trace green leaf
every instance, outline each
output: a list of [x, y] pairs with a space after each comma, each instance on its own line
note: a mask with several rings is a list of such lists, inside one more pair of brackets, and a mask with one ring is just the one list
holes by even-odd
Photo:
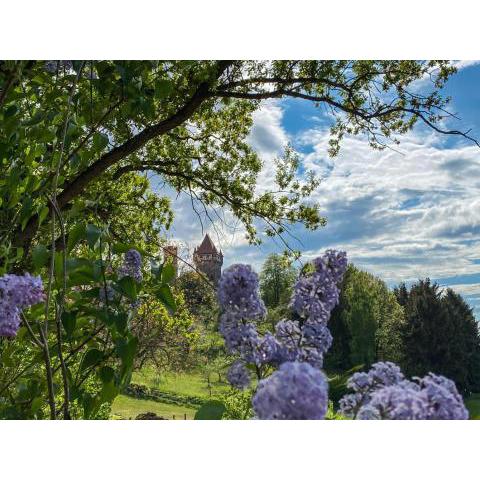
[[36, 413], [39, 409], [40, 410], [43, 405], [43, 398], [41, 397], [36, 397], [32, 400], [31, 407], [31, 411], [32, 413]]
[[163, 266], [164, 265], [152, 260], [151, 263], [151, 272], [157, 279], [161, 281], [161, 277]]
[[204, 404], [196, 413], [194, 419], [197, 420], [221, 420], [224, 413], [226, 409], [224, 404], [217, 400], [213, 400]]
[[38, 212], [39, 220], [39, 225], [41, 225], [47, 216], [49, 212], [49, 208], [46, 206], [45, 206]]
[[98, 397], [93, 397], [92, 395], [86, 394], [85, 394], [83, 398], [83, 400], [84, 418], [88, 419], [92, 416], [98, 411], [99, 405], [99, 401]]
[[168, 261], [164, 266], [162, 270], [162, 276], [161, 274], [162, 283], [167, 284], [168, 284], [174, 279], [175, 275], [175, 269], [172, 263]]
[[101, 235], [102, 231], [97, 226], [90, 224], [89, 223], [86, 227], [86, 238], [89, 245], [92, 250], [95, 246]]
[[112, 315], [112, 319], [116, 327], [117, 331], [121, 333], [125, 331], [127, 327], [128, 321], [128, 317], [126, 313], [120, 312], [120, 313]]
[[108, 136], [104, 134], [99, 133], [95, 133], [93, 137], [93, 147], [96, 151], [100, 151], [104, 149], [108, 144], [109, 142]]
[[129, 339], [122, 338], [117, 341], [116, 347], [117, 353], [121, 360], [126, 364], [132, 363], [136, 350], [138, 341], [136, 337], [132, 337]]
[[89, 350], [88, 350], [84, 356], [81, 365], [80, 370], [82, 371], [96, 364], [103, 358], [103, 354], [100, 350], [93, 348]]
[[100, 397], [99, 404], [101, 404], [107, 402], [112, 402], [118, 394], [119, 392], [118, 388], [115, 385], [113, 381], [112, 382], [104, 383], [102, 389], [100, 393]]
[[76, 326], [76, 314], [73, 312], [64, 311], [62, 314], [61, 320], [67, 336], [69, 338], [71, 338]]
[[172, 312], [176, 310], [176, 303], [170, 288], [168, 285], [161, 285], [160, 287], [155, 290], [156, 295], [158, 300], [160, 301]]
[[165, 98], [170, 94], [173, 89], [173, 85], [171, 81], [163, 79], [160, 80], [155, 83], [155, 97], [159, 99], [161, 99]]
[[128, 297], [134, 301], [137, 297], [137, 284], [131, 277], [127, 276], [122, 278], [117, 281], [116, 285], [118, 290], [124, 295]]
[[85, 239], [86, 235], [86, 229], [84, 224], [82, 223], [78, 223], [80, 224], [75, 225], [70, 231], [68, 235], [67, 246], [67, 252], [70, 253], [71, 251], [76, 245], [80, 240]]
[[98, 373], [102, 383], [108, 383], [113, 382], [115, 374], [114, 369], [108, 366], [104, 366], [100, 368]]
[[38, 244], [33, 248], [32, 253], [32, 259], [35, 269], [39, 269], [44, 266], [47, 262], [50, 256], [50, 255], [45, 245]]

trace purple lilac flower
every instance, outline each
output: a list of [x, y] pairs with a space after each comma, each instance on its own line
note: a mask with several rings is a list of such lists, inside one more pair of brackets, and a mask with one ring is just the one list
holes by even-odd
[[345, 396], [340, 400], [340, 411], [345, 415], [351, 418], [364, 419], [371, 419], [375, 418], [396, 420], [431, 419], [468, 419], [468, 413], [461, 396], [458, 392], [454, 382], [442, 376], [430, 374], [422, 378], [415, 378], [416, 382], [405, 379], [398, 366], [390, 362], [380, 362], [373, 365], [369, 372], [355, 373], [346, 384], [356, 392]]
[[302, 338], [300, 344], [299, 354], [297, 358], [298, 360], [310, 363], [313, 366], [317, 368], [323, 368], [323, 363], [324, 355], [330, 348], [333, 340], [329, 329], [323, 324], [304, 324], [302, 331]]
[[418, 381], [420, 382], [421, 392], [429, 406], [427, 419], [439, 420], [450, 419], [463, 420], [468, 419], [468, 411], [465, 407], [463, 400], [456, 387], [454, 382], [446, 377], [430, 373]]
[[0, 302], [0, 336], [7, 337], [14, 337], [19, 329], [21, 321], [18, 308], [8, 303]]
[[329, 330], [324, 324], [306, 324], [300, 327], [297, 321], [283, 320], [276, 325], [276, 339], [280, 344], [277, 357], [279, 363], [296, 360], [310, 363], [313, 367], [322, 368], [324, 355], [331, 346], [333, 340]]
[[281, 345], [278, 341], [272, 334], [268, 332], [264, 336], [263, 338], [258, 341], [256, 348], [254, 352], [254, 362], [258, 365], [266, 364], [267, 363], [278, 364], [282, 362]]
[[382, 386], [389, 386], [394, 385], [404, 380], [404, 376], [398, 366], [392, 362], [378, 362], [373, 364], [368, 373], [362, 372], [358, 372], [352, 375], [347, 382], [347, 386], [357, 392], [366, 393]]
[[372, 419], [372, 412], [377, 412], [378, 419], [403, 420], [422, 420], [427, 418], [428, 410], [428, 403], [419, 390], [402, 384], [383, 387], [374, 392], [368, 404], [364, 405], [358, 412], [357, 419]]
[[265, 316], [266, 311], [263, 301], [260, 299], [258, 289], [259, 285], [258, 276], [249, 265], [235, 264], [226, 269], [223, 273], [220, 279], [218, 289], [218, 297], [220, 305], [224, 311], [228, 311], [237, 315], [238, 319], [254, 319]]
[[244, 389], [249, 386], [251, 381], [250, 374], [243, 361], [237, 360], [231, 366], [227, 373], [227, 378], [230, 384], [235, 387], [239, 389]]
[[359, 420], [381, 420], [380, 412], [374, 407], [369, 404], [366, 404], [361, 408], [356, 417]]
[[21, 276], [9, 274], [0, 277], [0, 336], [11, 337], [15, 336], [20, 326], [20, 313], [21, 309], [25, 308], [44, 301], [45, 297], [42, 282], [40, 277], [34, 277], [27, 273]]
[[250, 361], [254, 361], [254, 351], [259, 341], [259, 337], [254, 325], [249, 323], [245, 324], [237, 319], [235, 315], [231, 315], [230, 312], [226, 312], [220, 316], [219, 330], [224, 338], [227, 349], [229, 353], [238, 353], [242, 354], [246, 357], [245, 360]]
[[341, 414], [348, 418], [355, 418], [360, 408], [364, 407], [364, 402], [365, 398], [363, 394], [359, 393], [351, 393], [345, 395], [340, 399], [339, 404], [339, 410]]
[[260, 381], [252, 402], [255, 413], [258, 418], [267, 420], [274, 419], [292, 420], [297, 419], [324, 419], [328, 406], [328, 382], [322, 371], [313, 367], [307, 363], [295, 362], [286, 362], [281, 365], [279, 369], [266, 379]]
[[323, 257], [316, 259], [315, 264], [318, 270], [318, 262], [321, 258], [322, 261], [328, 268], [334, 281], [338, 284], [342, 281], [347, 268], [347, 259], [346, 252], [342, 251], [331, 250], [327, 250]]
[[118, 271], [119, 278], [123, 277], [128, 276], [132, 278], [137, 282], [141, 282], [143, 278], [142, 269], [142, 259], [141, 255], [138, 251], [134, 249], [130, 249], [125, 253], [124, 257], [124, 261], [122, 265]]
[[279, 344], [279, 363], [290, 361], [295, 361], [298, 357], [302, 332], [298, 322], [290, 320], [282, 320], [277, 323], [275, 330], [275, 336]]
[[347, 386], [356, 393], [347, 395], [340, 401], [340, 410], [342, 414], [348, 417], [354, 418], [362, 407], [367, 405], [370, 401], [372, 395], [377, 389], [388, 386], [396, 385], [403, 382], [407, 382], [399, 367], [392, 362], [376, 362], [368, 372], [358, 372], [352, 375], [347, 382]]
[[291, 302], [291, 306], [295, 313], [310, 323], [326, 323], [329, 319], [331, 310], [336, 306], [339, 300], [339, 290], [338, 285], [341, 281], [346, 270], [347, 260], [345, 252], [339, 252], [332, 250], [327, 250], [324, 256], [313, 259], [313, 266], [316, 268], [313, 274], [300, 276], [294, 287], [294, 291]]
[[291, 307], [295, 313], [305, 320], [312, 322], [320, 322], [325, 323], [328, 321], [330, 312], [338, 300], [338, 289], [335, 284], [326, 271], [323, 273], [316, 272], [308, 276], [304, 275], [300, 276], [295, 285], [291, 303]]

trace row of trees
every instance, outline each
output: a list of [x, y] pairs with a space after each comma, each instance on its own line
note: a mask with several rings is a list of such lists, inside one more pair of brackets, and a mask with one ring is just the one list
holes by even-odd
[[[383, 281], [371, 274], [350, 265], [344, 278], [339, 304], [333, 311], [329, 325], [333, 338], [333, 344], [326, 358], [326, 367], [332, 371], [345, 371], [360, 365], [368, 366], [377, 361], [392, 361], [400, 365], [409, 376], [422, 376], [432, 371], [453, 379], [463, 392], [480, 391], [480, 339], [478, 325], [471, 309], [462, 297], [451, 289], [442, 290], [439, 285], [428, 280], [420, 280], [408, 289], [404, 283], [391, 291]], [[296, 270], [279, 255], [270, 255], [264, 263], [261, 274], [261, 290], [264, 301], [271, 310], [268, 320], [273, 325], [280, 319], [287, 308]]]

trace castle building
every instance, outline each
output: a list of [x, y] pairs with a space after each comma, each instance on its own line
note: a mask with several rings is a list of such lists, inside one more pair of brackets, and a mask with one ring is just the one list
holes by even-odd
[[214, 285], [217, 285], [221, 275], [221, 269], [223, 262], [223, 255], [222, 251], [217, 249], [208, 234], [206, 234], [201, 244], [194, 249], [193, 259], [196, 269], [206, 275]]

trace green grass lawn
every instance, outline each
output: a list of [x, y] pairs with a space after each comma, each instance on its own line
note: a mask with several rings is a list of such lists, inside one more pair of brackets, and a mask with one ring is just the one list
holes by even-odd
[[[189, 396], [194, 396], [202, 398], [210, 398], [210, 390], [204, 376], [201, 372], [175, 373], [166, 373], [158, 374], [153, 367], [146, 367], [140, 372], [134, 372], [132, 379], [132, 383], [140, 384], [166, 392], [171, 392]], [[216, 373], [211, 376], [211, 392], [212, 396], [218, 395], [224, 393], [228, 388], [228, 384], [224, 381], [219, 382]]]
[[[166, 372], [159, 375], [153, 367], [146, 367], [140, 372], [134, 372], [132, 379], [132, 383], [143, 385], [165, 392], [172, 393], [176, 393], [181, 395], [199, 397], [205, 399], [210, 398], [210, 390], [205, 376], [200, 372], [178, 373]], [[111, 419], [133, 419], [140, 413], [152, 412], [167, 419], [173, 419], [173, 415], [178, 419], [184, 419], [185, 413], [188, 419], [193, 419], [196, 410], [183, 405], [177, 405], [150, 400], [139, 399], [125, 395], [119, 395], [112, 404]], [[222, 381], [218, 381], [218, 377], [214, 374], [211, 381], [211, 397], [224, 393], [228, 388], [228, 384]]]
[[465, 402], [466, 406], [470, 413], [470, 417], [471, 419], [480, 420], [480, 393], [475, 393], [477, 394], [473, 394], [465, 400]]
[[115, 400], [112, 406], [111, 413], [111, 419], [135, 419], [136, 416], [141, 413], [152, 412], [167, 419], [173, 419], [173, 415], [175, 415], [175, 419], [184, 419], [184, 415], [186, 414], [188, 419], [193, 419], [196, 411], [187, 407], [162, 403], [157, 401], [138, 399], [124, 395], [119, 395]]

